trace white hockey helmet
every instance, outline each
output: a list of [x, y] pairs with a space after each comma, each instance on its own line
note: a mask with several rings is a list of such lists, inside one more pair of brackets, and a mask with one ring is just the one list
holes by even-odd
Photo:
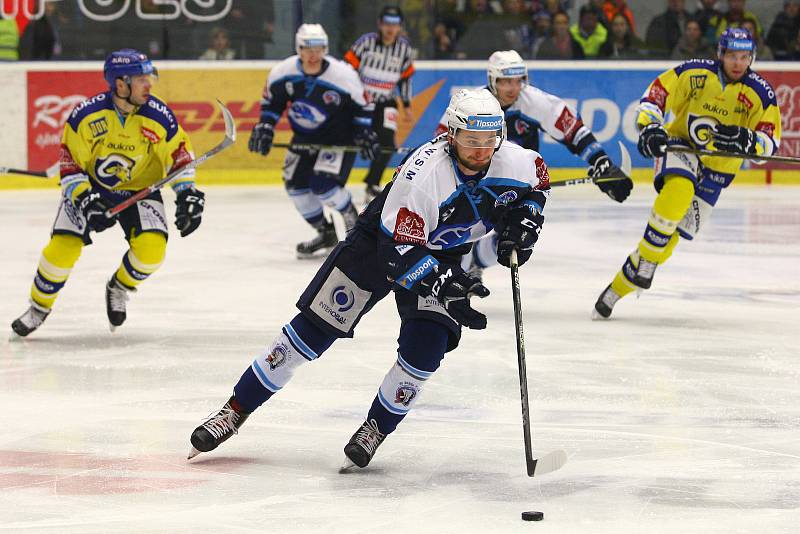
[[323, 47], [326, 55], [328, 51], [328, 36], [321, 24], [312, 24], [304, 23], [298, 29], [295, 38], [296, 53], [299, 54], [301, 48], [310, 47]]
[[515, 50], [509, 50], [505, 51], [496, 51], [489, 57], [487, 70], [488, 86], [492, 93], [496, 95], [496, 81], [500, 78], [523, 78], [523, 83], [527, 83], [528, 75], [526, 67], [522, 58]]
[[452, 96], [446, 111], [446, 118], [449, 134], [455, 136], [458, 130], [479, 131], [494, 131], [496, 136], [495, 149], [499, 148], [506, 135], [506, 125], [503, 111], [497, 99], [486, 89], [462, 89]]

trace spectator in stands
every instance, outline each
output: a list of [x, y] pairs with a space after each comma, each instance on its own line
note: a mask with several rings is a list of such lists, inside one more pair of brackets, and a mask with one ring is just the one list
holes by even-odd
[[534, 2], [531, 10], [533, 18], [540, 13], [545, 12], [550, 15], [551, 22], [556, 13], [565, 13], [570, 2], [569, 1], [555, 0], [545, 0], [542, 2]]
[[606, 0], [589, 0], [587, 5], [595, 10], [597, 14], [598, 18], [598, 22], [608, 31], [611, 26], [610, 19], [607, 19], [603, 9], [603, 5]]
[[795, 51], [795, 45], [800, 29], [800, 0], [789, 0], [784, 3], [783, 11], [777, 14], [767, 36], [766, 43], [771, 49], [776, 60], [788, 60]]
[[[691, 16], [699, 23], [701, 31], [704, 35], [706, 33], [710, 25], [710, 21], [713, 17], [717, 17], [721, 15], [721, 13], [716, 7], [719, 1], [720, 0], [700, 0], [698, 9]], [[706, 40], [707, 44], [710, 41]]]
[[[762, 33], [762, 27], [756, 15], [745, 8], [746, 0], [727, 0], [728, 8], [726, 12], [714, 17], [710, 18], [710, 25], [707, 31], [706, 36], [709, 41], [716, 42], [721, 34], [727, 29], [731, 27], [740, 27], [742, 22], [746, 20], [752, 21], [760, 34]], [[713, 31], [713, 36], [709, 33]]]
[[506, 49], [512, 49], [518, 51], [526, 60], [531, 58], [534, 35], [530, 22], [530, 13], [527, 6], [523, 0], [503, 0], [503, 7], [504, 12], [503, 17], [506, 21], [506, 26], [504, 30], [505, 39], [507, 44]]
[[455, 45], [456, 33], [454, 29], [450, 28], [442, 21], [438, 21], [433, 28], [433, 59], [451, 59], [453, 56]]
[[[21, 60], [50, 60], [61, 55], [62, 48], [59, 29], [64, 17], [58, 13], [58, 4], [47, 1], [44, 5], [44, 13], [40, 18], [31, 20], [25, 29], [20, 39], [19, 49]], [[39, 13], [42, 0], [38, 0], [32, 12]]]
[[552, 36], [540, 42], [538, 48], [534, 50], [534, 57], [537, 59], [584, 59], [584, 53], [582, 48], [572, 36], [569, 29], [569, 16], [564, 12], [559, 12], [552, 18]]
[[18, 47], [19, 45], [19, 37], [18, 28], [16, 22], [13, 18], [0, 18], [0, 61], [15, 61], [19, 59]]
[[675, 47], [682, 35], [682, 31], [690, 14], [684, 8], [684, 0], [667, 0], [667, 10], [663, 13], [653, 18], [648, 26], [645, 40], [647, 45], [650, 49], [653, 56], [658, 56], [667, 57]]
[[570, 33], [575, 41], [580, 45], [586, 58], [593, 58], [598, 56], [600, 48], [606, 39], [608, 32], [603, 25], [599, 23], [601, 13], [597, 9], [590, 5], [585, 5], [580, 10], [578, 23], [570, 27]]
[[634, 35], [630, 28], [628, 19], [623, 13], [618, 13], [612, 18], [611, 29], [606, 40], [600, 48], [599, 56], [603, 58], [628, 59], [634, 59], [641, 58], [645, 47], [643, 41]]
[[236, 54], [234, 50], [230, 47], [230, 43], [227, 30], [221, 27], [214, 27], [210, 33], [210, 47], [198, 58], [202, 60], [230, 60], [235, 59]]
[[773, 61], [775, 58], [772, 51], [765, 43], [755, 24], [750, 20], [744, 20], [741, 24], [740, 28], [747, 30], [751, 35], [756, 45], [756, 56], [759, 61]]
[[684, 60], [695, 59], [714, 59], [716, 56], [715, 48], [707, 42], [702, 32], [700, 23], [696, 20], [692, 18], [686, 21], [683, 35], [673, 50], [670, 57], [672, 59]]
[[610, 21], [611, 26], [608, 28], [613, 31], [614, 19], [616, 15], [620, 14], [625, 17], [630, 33], [636, 36], [634, 15], [628, 5], [626, 0], [605, 0], [602, 5], [602, 10], [605, 16], [606, 20]]
[[534, 32], [534, 41], [532, 47], [533, 53], [533, 57], [535, 57], [535, 52], [539, 47], [542, 42], [552, 36], [552, 18], [549, 12], [542, 10], [533, 16]]

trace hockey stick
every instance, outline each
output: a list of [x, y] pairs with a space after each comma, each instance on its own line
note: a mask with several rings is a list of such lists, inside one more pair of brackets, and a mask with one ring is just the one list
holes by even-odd
[[15, 174], [43, 178], [53, 178], [59, 176], [60, 164], [59, 161], [44, 171], [36, 171], [24, 169], [19, 169], [0, 166], [0, 174]]
[[118, 214], [130, 206], [145, 198], [165, 185], [176, 178], [181, 176], [189, 170], [193, 169], [233, 144], [236, 139], [236, 129], [234, 119], [227, 107], [218, 100], [218, 104], [222, 113], [225, 125], [225, 137], [220, 143], [181, 168], [169, 174], [165, 177], [147, 188], [143, 189], [116, 205], [108, 209], [105, 213], [106, 217], [110, 218]]
[[753, 155], [727, 151], [698, 149], [682, 146], [668, 146], [666, 149], [667, 152], [678, 152], [689, 153], [697, 155], [754, 160], [767, 161], [773, 161], [800, 164], [800, 158], [784, 156]]
[[615, 174], [606, 175], [595, 178], [588, 176], [555, 181], [550, 181], [550, 186], [553, 187], [577, 185], [590, 183], [595, 184], [618, 181], [630, 178], [631, 170], [631, 158], [629, 152], [621, 142], [618, 142], [620, 149], [620, 172]]
[[510, 258], [511, 275], [515, 325], [521, 400], [523, 428], [527, 474], [530, 477], [541, 475], [560, 469], [567, 461], [566, 451], [560, 450], [553, 451], [537, 459], [533, 457], [531, 439], [527, 380], [524, 337], [518, 268], [517, 250], [513, 248]]
[[[278, 148], [289, 148], [302, 151], [338, 150], [342, 150], [345, 152], [360, 152], [361, 148], [356, 146], [338, 145], [306, 144], [308, 143], [274, 143], [271, 147]], [[380, 152], [387, 154], [393, 154], [395, 153], [404, 154], [409, 152], [414, 148], [410, 147], [388, 147], [382, 146]]]

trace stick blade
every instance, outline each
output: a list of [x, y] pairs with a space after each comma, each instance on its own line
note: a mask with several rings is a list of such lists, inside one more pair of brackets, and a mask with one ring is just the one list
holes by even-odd
[[631, 158], [629, 152], [621, 141], [618, 141], [620, 150], [621, 161], [620, 168], [627, 177], [631, 177]]
[[556, 450], [545, 455], [538, 459], [535, 459], [528, 464], [528, 476], [532, 477], [539, 476], [558, 470], [567, 462], [567, 455], [565, 451], [561, 450]]
[[235, 121], [231, 113], [227, 107], [218, 99], [217, 102], [223, 117], [224, 123], [225, 125], [226, 137], [232, 141], [230, 142], [235, 142], [236, 138], [236, 128]]

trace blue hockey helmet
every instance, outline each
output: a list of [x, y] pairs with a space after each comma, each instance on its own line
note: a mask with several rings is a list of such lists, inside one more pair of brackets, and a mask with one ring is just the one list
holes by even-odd
[[721, 35], [718, 42], [717, 52], [718, 58], [722, 58], [726, 50], [743, 51], [750, 51], [752, 58], [751, 63], [756, 58], [756, 45], [755, 41], [751, 35], [746, 29], [740, 28], [727, 28]]
[[112, 52], [106, 59], [104, 65], [104, 77], [112, 90], [115, 88], [115, 79], [121, 78], [129, 84], [131, 76], [150, 74], [157, 76], [157, 70], [146, 55], [134, 49], [123, 49]]

